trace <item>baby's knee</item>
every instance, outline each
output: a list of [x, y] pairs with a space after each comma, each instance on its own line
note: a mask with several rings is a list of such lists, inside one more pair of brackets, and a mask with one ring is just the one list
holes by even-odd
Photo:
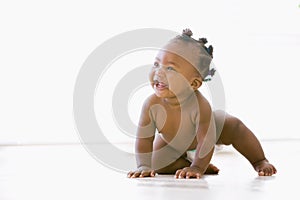
[[233, 143], [235, 139], [239, 137], [239, 135], [241, 132], [243, 125], [242, 121], [238, 118], [233, 116], [231, 116], [227, 118], [225, 122], [226, 124], [229, 136], [228, 139], [229, 139], [231, 144]]
[[224, 127], [223, 127], [219, 141], [219, 143], [225, 144], [226, 145], [230, 145], [235, 143], [238, 138], [239, 138], [241, 133], [242, 133], [245, 126], [242, 121], [238, 118], [230, 115], [227, 115], [225, 120]]
[[232, 135], [233, 139], [232, 137], [233, 140], [240, 137], [241, 134], [243, 133], [245, 129], [245, 125], [244, 124], [240, 119], [236, 117], [232, 117], [231, 122], [232, 120], [231, 124], [232, 122]]
[[237, 117], [233, 117], [232, 121], [233, 119], [234, 128], [236, 131], [240, 129], [244, 126], [243, 122], [238, 118]]

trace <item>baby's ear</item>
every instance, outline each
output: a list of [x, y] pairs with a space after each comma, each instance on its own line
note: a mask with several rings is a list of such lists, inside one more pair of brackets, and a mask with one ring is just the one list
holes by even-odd
[[202, 82], [201, 78], [198, 77], [194, 77], [192, 80], [191, 85], [193, 89], [193, 90], [197, 90], [202, 84]]

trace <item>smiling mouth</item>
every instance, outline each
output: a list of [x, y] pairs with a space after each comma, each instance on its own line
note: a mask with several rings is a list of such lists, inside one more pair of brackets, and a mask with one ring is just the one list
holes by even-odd
[[168, 88], [168, 85], [162, 82], [155, 80], [154, 82], [154, 86], [155, 88], [160, 90]]

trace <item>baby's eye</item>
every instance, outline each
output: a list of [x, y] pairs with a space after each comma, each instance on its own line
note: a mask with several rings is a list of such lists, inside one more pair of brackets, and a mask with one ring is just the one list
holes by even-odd
[[173, 67], [169, 66], [165, 68], [169, 71], [175, 71], [175, 69]]
[[159, 67], [159, 63], [158, 62], [154, 62], [153, 66], [155, 67]]

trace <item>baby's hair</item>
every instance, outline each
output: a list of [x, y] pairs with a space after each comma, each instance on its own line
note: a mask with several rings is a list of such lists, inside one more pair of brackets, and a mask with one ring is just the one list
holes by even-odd
[[[196, 44], [197, 47], [199, 47], [200, 54], [199, 57], [200, 57], [198, 65], [198, 69], [203, 79], [203, 81], [207, 81], [211, 80], [211, 77], [214, 76], [214, 75], [216, 71], [215, 69], [210, 67], [211, 65], [211, 61], [213, 57], [213, 49], [212, 45], [206, 46], [207, 42], [207, 39], [205, 38], [200, 38], [197, 40], [193, 38], [192, 37], [193, 34], [191, 30], [189, 29], [184, 29], [182, 32], [182, 34], [177, 36], [172, 40], [174, 41], [179, 40]], [[205, 51], [205, 52], [203, 51], [204, 49]]]
[[199, 40], [196, 40], [191, 37], [193, 34], [191, 30], [189, 29], [185, 29], [182, 31], [182, 35], [183, 37], [186, 36], [190, 38], [196, 42], [200, 43], [201, 45], [212, 58], [213, 58], [213, 47], [214, 46], [210, 45], [207, 47], [204, 45], [208, 42], [206, 38], [199, 38]]

